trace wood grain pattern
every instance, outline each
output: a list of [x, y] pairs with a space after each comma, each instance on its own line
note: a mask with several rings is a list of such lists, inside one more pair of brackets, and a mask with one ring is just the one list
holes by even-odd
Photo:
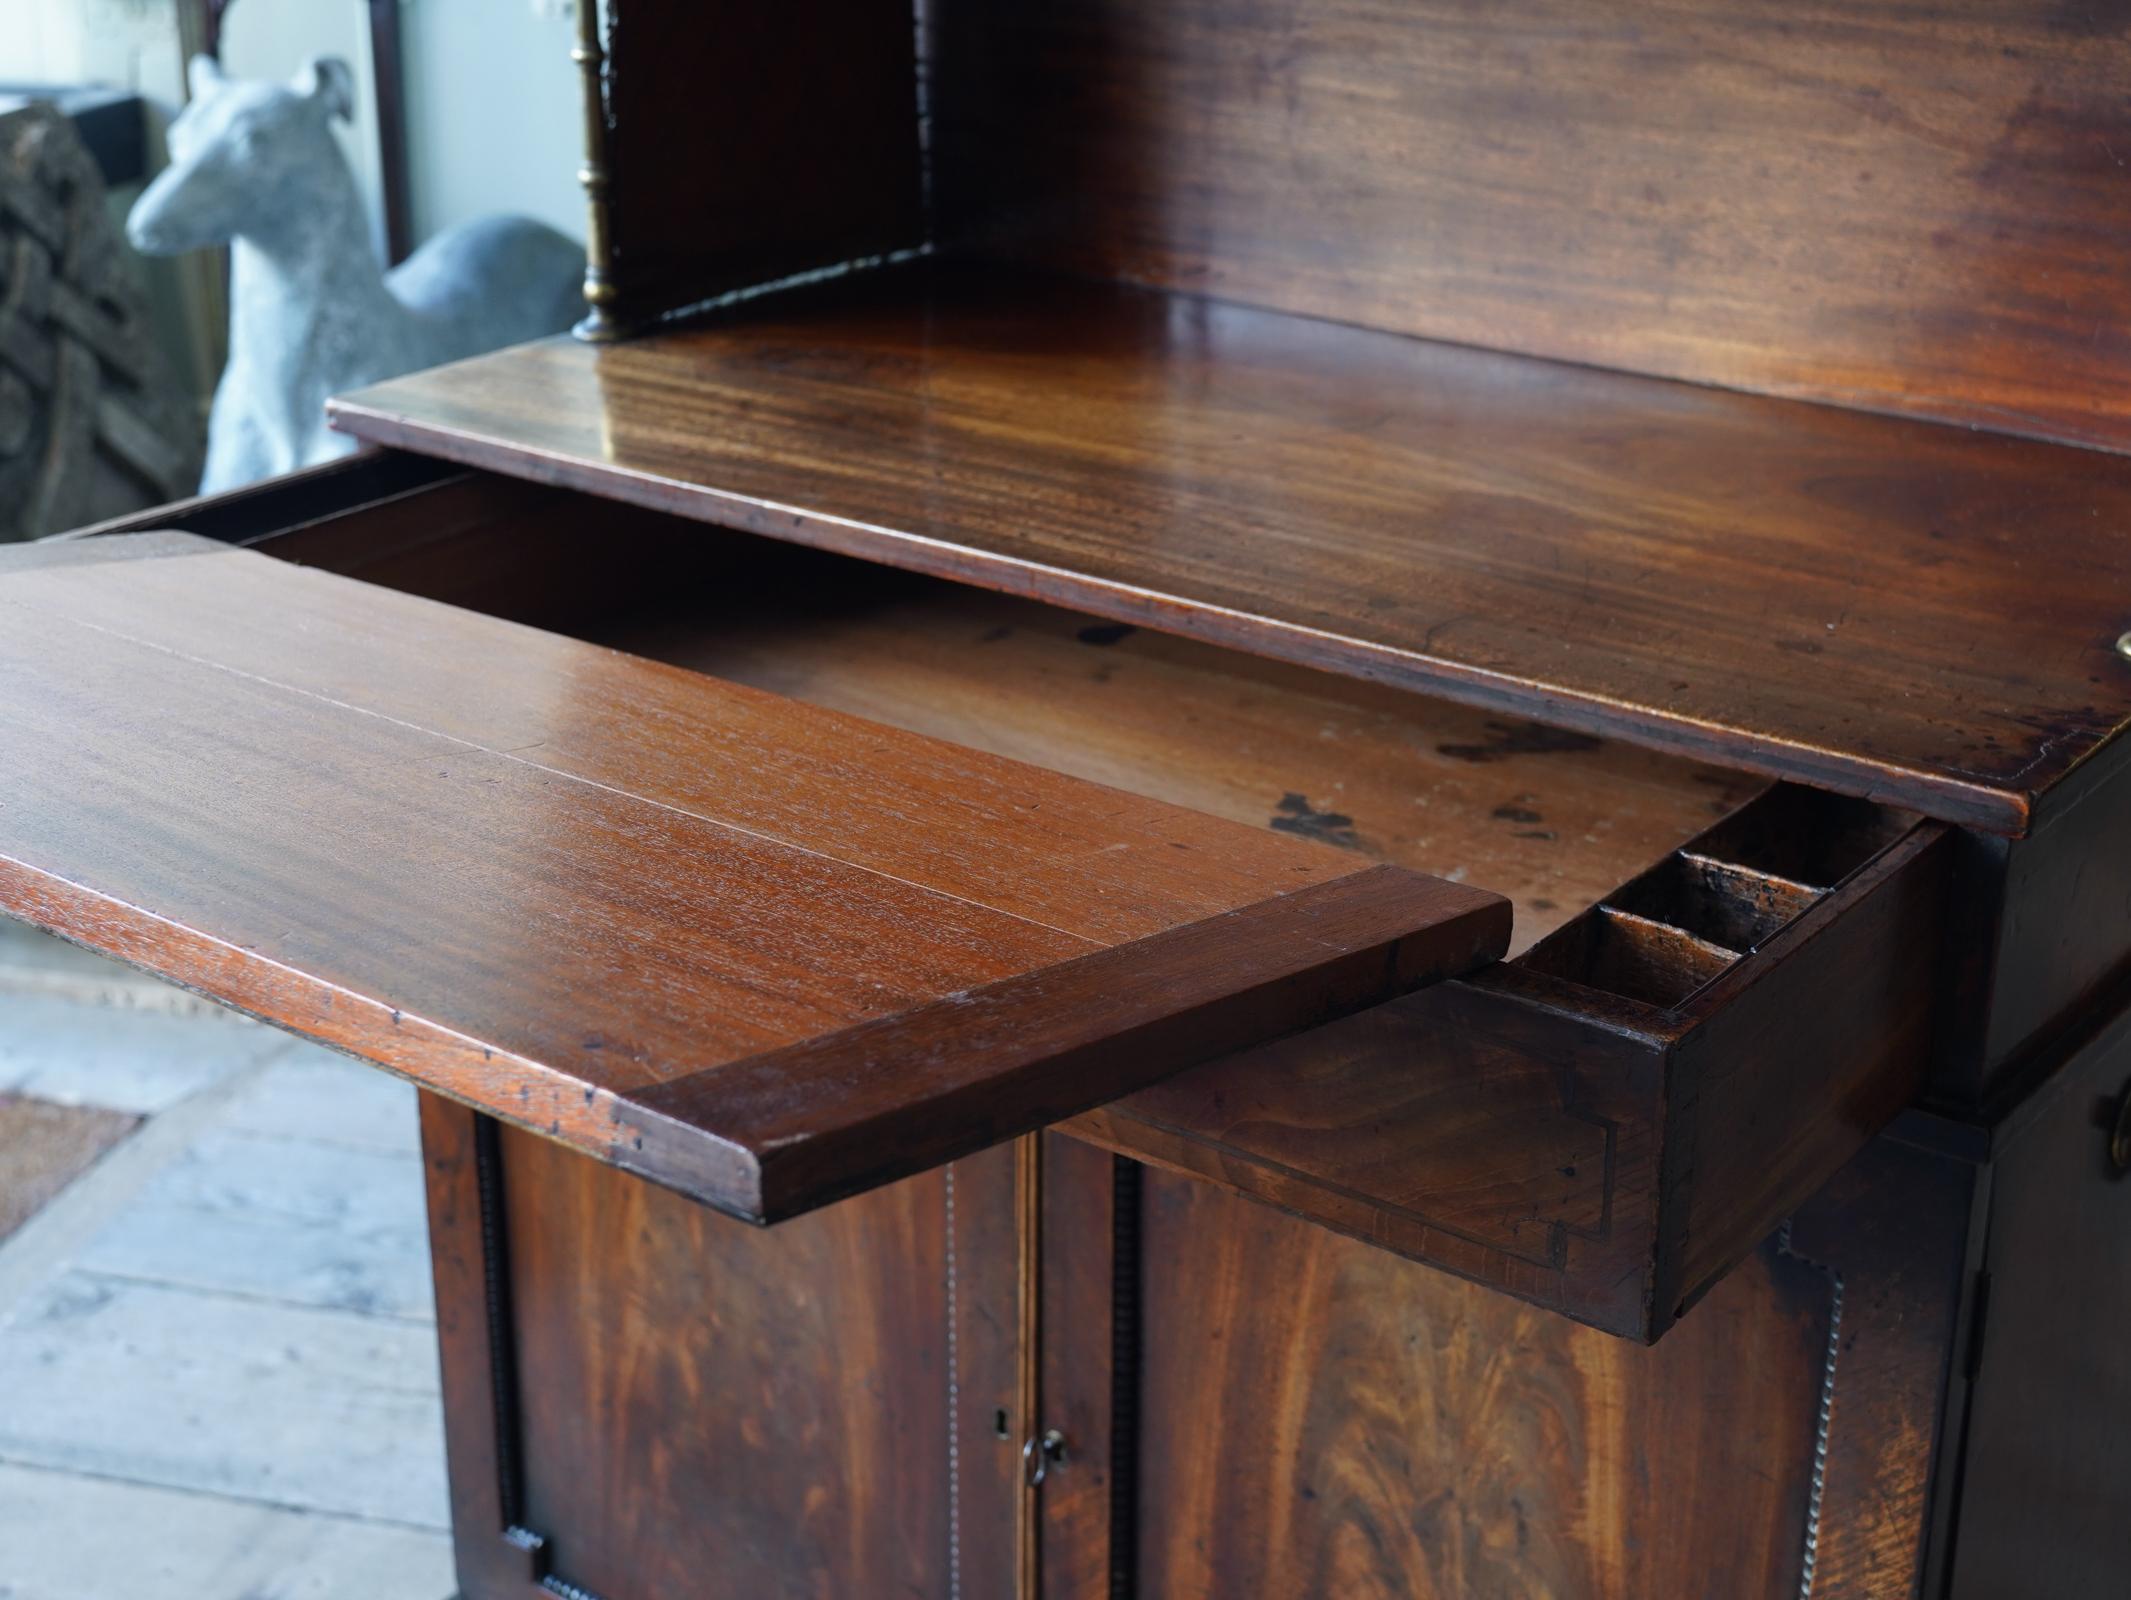
[[1279, 1594], [1391, 1600], [1604, 1600], [1683, 1595], [1769, 1599], [1796, 1594], [1830, 1306], [1821, 1272], [1771, 1249], [1755, 1256], [1655, 1350], [1638, 1349], [1186, 1180], [1150, 1172], [1146, 1199], [1146, 1306], [1140, 1591], [1147, 1594]]
[[823, 1210], [767, 1234], [732, 1227], [700, 1207], [547, 1142], [506, 1131], [503, 1152], [525, 1467], [525, 1522], [545, 1539], [554, 1575], [606, 1600], [655, 1595], [947, 1595], [950, 1552], [944, 1174], [936, 1171]]
[[1305, 1030], [1498, 959], [1510, 932], [1508, 904], [1469, 892], [1429, 904], [1418, 928], [1427, 881], [1393, 867], [1375, 867], [1093, 953], [1063, 959], [645, 1087], [614, 1105], [617, 1161], [714, 1203], [730, 1194], [754, 1220], [773, 1221], [1071, 1115], [1183, 1068], [1266, 1039]]
[[1509, 988], [1454, 983], [1283, 1042], [1221, 1059], [1073, 1119], [1066, 1130], [1112, 1150], [1271, 1205], [1339, 1232], [1626, 1337], [1650, 1338], [1663, 1324], [1653, 1317], [1652, 1282], [1661, 1222], [1672, 1205], [1661, 1184], [1670, 1032], [1647, 1016], [1607, 1016], [1603, 997], [1589, 992], [1555, 1005]]
[[[1753, 776], [1493, 716], [1448, 702], [1248, 656], [1027, 601], [781, 544], [747, 540], [715, 576], [692, 577], [671, 548], [624, 547], [644, 575], [635, 604], [616, 614], [576, 613], [561, 625], [628, 651], [1235, 821], [1335, 844], [1358, 855], [1483, 885], [1514, 903], [1513, 952], [1527, 947], [1761, 790]], [[433, 580], [409, 570], [390, 581], [427, 584]]]
[[1670, 1175], [1682, 1205], [1656, 1293], [1680, 1306], [1712, 1284], [1780, 1218], [1814, 1194], [1923, 1090], [1941, 1020], [1936, 1008], [1945, 897], [1946, 834], [1928, 824], [1883, 853], [1819, 908], [1789, 927], [1691, 1003], [1700, 1024], [1679, 1047], [1670, 1120], [1675, 1149], [1686, 1153], [1684, 1168]]
[[[630, 649], [1212, 812], [1337, 840], [1359, 855], [1454, 872], [1514, 893], [1520, 950], [1595, 900], [1726, 943], [1721, 965], [1769, 941], [1892, 836], [1873, 808], [1787, 789], [1740, 813], [1752, 780], [1487, 717], [1447, 705], [787, 545], [714, 537], [698, 543], [706, 571], [672, 564], [680, 548], [641, 540], [624, 547], [647, 592], [618, 616], [591, 607], [570, 625]], [[1568, 986], [1451, 984], [1195, 1070], [1078, 1120], [1076, 1130], [1113, 1149], [1202, 1177], [1618, 1332], [1644, 1337], [1670, 1317], [1651, 1314], [1662, 1149], [1693, 1145], [1687, 1108], [1706, 1083], [1711, 1105], [1701, 1192], [1675, 1180], [1662, 1207], [1674, 1225], [1694, 1206], [1695, 1285], [1735, 1258], [1911, 1092], [1922, 1065], [1935, 944], [1913, 928], [1938, 880], [1908, 849], [1881, 870], [1899, 892], [1863, 899], [1868, 922], [1909, 919], [1899, 938], [1816, 918], [1805, 961], [1865, 1000], [1839, 1011], [1796, 1002], [1828, 979], [1763, 981], [1756, 966], [1727, 991], [1753, 1020], [1733, 1026], [1711, 1006], [1676, 1079], [1665, 1068], [1692, 1031], [1602, 993], [1620, 964], [1553, 958]], [[1845, 1031], [1799, 1055], [1777, 1042], [1810, 1022]], [[446, 582], [465, 562], [440, 548], [435, 570]], [[1825, 1095], [1797, 1092], [1810, 1071]]]
[[[762, 1221], [1024, 1130], [1256, 1035], [1267, 1037], [1493, 959], [1507, 942], [1509, 907], [1493, 896], [1127, 796], [174, 534], [69, 544], [7, 569], [0, 881], [10, 911]], [[793, 1047], [839, 1036], [865, 1047], [863, 1073]], [[1116, 1051], [1097, 1049], [1113, 1012], [1129, 1032]]]
[[509, 1328], [511, 1309], [505, 1239], [499, 1227], [493, 1127], [484, 1129], [481, 1115], [438, 1094], [422, 1093], [419, 1106], [456, 1573], [467, 1600], [506, 1596], [529, 1583], [529, 1559], [523, 1543], [505, 1539], [523, 1520], [522, 1446], [514, 1411], [517, 1384]]
[[1045, 1600], [1111, 1600], [1114, 1540], [1119, 1536], [1112, 1488], [1115, 1460], [1116, 1384], [1138, 1385], [1138, 1373], [1118, 1373], [1113, 1364], [1115, 1163], [1108, 1153], [1058, 1133], [1041, 1134], [1042, 1222], [1039, 1245], [1040, 1305], [1037, 1321], [1042, 1427], [1064, 1435], [1064, 1459], [1050, 1464], [1044, 1482], [1031, 1496], [1038, 1519], [1038, 1594]]
[[933, 144], [941, 233], [946, 242], [1424, 336], [2113, 446], [2131, 446], [2131, 301], [2119, 265], [2131, 252], [2131, 21], [2119, 7], [2027, 0], [1537, 0], [1501, 7], [1456, 0], [1115, 0], [1065, 7], [940, 0], [934, 21]]
[[[1883, 843], [1876, 820], [1851, 841], [1866, 858], [1830, 878], [1837, 885], [1746, 952], [1726, 952], [1722, 975], [1663, 1006], [1641, 998], [1643, 978], [1620, 981], [1616, 957], [1595, 956], [1580, 970], [1535, 948], [1509, 963], [1301, 1035], [1210, 1062], [1072, 1119], [1066, 1129], [1119, 1152], [1275, 1205], [1360, 1239], [1635, 1339], [1655, 1339], [1918, 1094], [1932, 1053], [1945, 835], [1931, 823]], [[1683, 916], [1647, 895], [1708, 851], [1751, 857], [1791, 831], [1795, 856], [1829, 855], [1847, 802], [1778, 787], [1612, 896]]]
[[[1654, 1349], [1637, 1349], [1177, 1178], [1146, 1174], [1140, 1293], [1147, 1359], [1140, 1383], [1140, 1593], [1454, 1597], [1458, 1600], [1636, 1600], [1649, 1595], [1778, 1600], [1796, 1595], [1810, 1540], [1816, 1597], [1851, 1600], [1917, 1593], [1935, 1510], [1952, 1480], [1939, 1444], [1951, 1441], [1948, 1380], [1957, 1355], [1978, 1175], [1970, 1164], [1885, 1137], [1865, 1150]], [[1059, 1368], [1102, 1393], [1108, 1373], [1074, 1365], [1103, 1336], [1096, 1316], [1057, 1329]]]
[[724, 322], [609, 349], [549, 341], [379, 386], [337, 403], [338, 424], [361, 436], [769, 535], [1062, 602], [1105, 615], [1881, 799], [1996, 832], [2022, 833], [2096, 769], [2089, 761], [2131, 717], [2131, 670], [2113, 648], [2124, 627], [2131, 464], [2112, 456], [1503, 356], [1178, 296], [988, 271], [901, 274], [748, 308]]
[[473, 1111], [428, 1093], [421, 1099], [450, 1443], [455, 1555], [466, 1600], [522, 1600], [545, 1578], [600, 1596], [678, 1593], [951, 1593], [950, 1574], [968, 1594], [1011, 1592], [1013, 1512], [1027, 1497], [1018, 1460], [1016, 1150], [1010, 1145], [819, 1212], [767, 1237], [729, 1227], [677, 1197], [539, 1140], [498, 1131]]

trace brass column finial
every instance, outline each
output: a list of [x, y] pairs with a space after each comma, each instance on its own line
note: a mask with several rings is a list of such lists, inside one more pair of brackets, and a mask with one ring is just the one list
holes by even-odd
[[578, 39], [570, 54], [581, 73], [584, 126], [584, 160], [577, 176], [587, 195], [587, 262], [583, 291], [589, 314], [573, 329], [577, 337], [592, 342], [612, 342], [622, 336], [615, 309], [620, 294], [614, 279], [609, 226], [604, 67], [605, 59], [600, 40], [600, 0], [577, 0]]

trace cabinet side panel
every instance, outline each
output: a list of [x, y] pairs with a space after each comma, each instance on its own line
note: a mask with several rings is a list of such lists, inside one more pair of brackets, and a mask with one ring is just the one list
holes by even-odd
[[2000, 1595], [2121, 1595], [2131, 1558], [2131, 1256], [2131, 1174], [2109, 1160], [2110, 1135], [2131, 1088], [2131, 1017], [2126, 1017], [2049, 1091], [2050, 1099], [2008, 1144], [1993, 1177], [1988, 1255], [1991, 1280], [1980, 1367], [1974, 1391], [1953, 1560], [1955, 1600], [1987, 1600]]
[[656, 1595], [947, 1594], [950, 1558], [944, 1175], [934, 1171], [763, 1232], [526, 1134], [505, 1132], [503, 1142], [526, 1525], [545, 1538], [553, 1575], [604, 1600]]

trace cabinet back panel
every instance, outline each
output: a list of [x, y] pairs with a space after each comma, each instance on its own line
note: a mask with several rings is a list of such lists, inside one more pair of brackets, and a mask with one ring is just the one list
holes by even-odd
[[816, 0], [793, 6], [750, 5], [722, 0], [607, 0], [604, 100], [612, 270], [622, 320], [633, 323], [738, 288], [868, 255], [916, 246], [923, 239], [912, 20], [909, 7], [873, 0]]
[[1072, 6], [936, 0], [930, 23], [935, 198], [942, 237], [997, 253], [1418, 335], [2107, 445], [2131, 447], [2131, 278], [2131, 12], [2054, 0], [1204, 0], [1095, 0]]

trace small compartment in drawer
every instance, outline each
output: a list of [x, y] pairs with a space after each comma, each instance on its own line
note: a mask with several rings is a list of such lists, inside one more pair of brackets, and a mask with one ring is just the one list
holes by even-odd
[[1832, 887], [1873, 859], [1917, 824], [1914, 815], [1780, 783], [1590, 908], [1517, 959], [1528, 971], [1668, 1010], [1682, 1005], [1817, 904]]
[[1530, 970], [1659, 1007], [1677, 1006], [1734, 964], [1739, 952], [1711, 943], [1680, 927], [1607, 905], [1586, 912], [1518, 959]]
[[1783, 885], [1813, 890], [1828, 890], [1883, 850], [1916, 821], [1913, 814], [1851, 798], [1785, 784], [1776, 787], [1695, 842], [1694, 858], [1714, 868], [1729, 866]]
[[1682, 850], [1673, 854], [1648, 874], [1612, 894], [1605, 903], [1620, 911], [1668, 923], [1707, 943], [1742, 954], [1756, 948], [1814, 903], [1820, 895], [1796, 883]]

